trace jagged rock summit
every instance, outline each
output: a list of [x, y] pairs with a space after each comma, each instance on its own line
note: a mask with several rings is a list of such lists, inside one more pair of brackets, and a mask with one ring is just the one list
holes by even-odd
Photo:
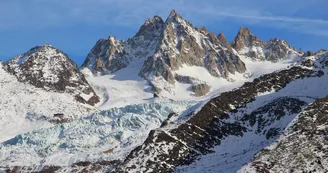
[[41, 46], [37, 46], [22, 54], [12, 59], [6, 63], [5, 69], [9, 72], [17, 77], [18, 81], [28, 83], [38, 88], [44, 89], [48, 91], [59, 92], [73, 93], [74, 97], [78, 102], [85, 103], [90, 105], [94, 105], [99, 102], [99, 98], [91, 87], [88, 83], [83, 75], [79, 70], [77, 65], [64, 53], [60, 50], [48, 44]]
[[[164, 91], [168, 93], [174, 93], [178, 92], [177, 85], [182, 84], [186, 84], [190, 85], [187, 90], [194, 92], [190, 95], [199, 96], [199, 93], [207, 93], [214, 90], [214, 85], [204, 79], [191, 74], [181, 73], [189, 70], [197, 72], [199, 70], [204, 71], [209, 74], [210, 78], [225, 79], [228, 81], [234, 81], [241, 77], [235, 77], [247, 72], [247, 67], [241, 58], [250, 58], [257, 61], [266, 61], [277, 62], [285, 59], [303, 56], [285, 41], [277, 38], [271, 39], [267, 42], [263, 41], [250, 32], [248, 28], [241, 27], [235, 39], [234, 39], [230, 45], [223, 33], [216, 34], [208, 31], [205, 27], [197, 28], [187, 21], [173, 9], [165, 21], [159, 16], [154, 16], [152, 19], [148, 18], [138, 31], [135, 36], [127, 40], [119, 40], [112, 36], [106, 39], [100, 39], [91, 50], [81, 68], [90, 70], [94, 74], [102, 75], [116, 72], [129, 66], [132, 62], [139, 61], [140, 63], [138, 76], [146, 80], [152, 88], [154, 92], [158, 94]], [[200, 91], [196, 94], [194, 88], [206, 85], [206, 91]]]
[[[112, 73], [128, 66], [133, 61], [138, 60], [145, 61], [140, 68], [139, 76], [147, 80], [153, 86], [160, 88], [155, 92], [158, 92], [164, 88], [163, 83], [168, 83], [168, 85], [173, 85], [177, 82], [183, 83], [186, 81], [179, 81], [180, 76], [175, 72], [186, 66], [192, 66], [205, 68], [213, 77], [229, 79], [231, 74], [242, 73], [246, 71], [245, 65], [241, 60], [238, 55], [234, 52], [223, 34], [217, 36], [213, 33], [208, 31], [205, 27], [201, 28], [194, 27], [191, 23], [185, 20], [174, 10], [173, 10], [165, 21], [160, 17], [156, 16], [152, 19], [148, 19], [140, 28], [136, 35], [126, 41], [122, 40], [120, 41], [111, 36], [107, 39], [100, 39], [91, 51], [82, 65], [82, 68], [87, 68], [95, 74], [101, 74]], [[200, 80], [195, 81], [189, 76], [183, 76], [194, 84], [205, 83]]]
[[244, 64], [237, 55], [227, 50], [220, 42], [214, 33], [208, 32], [205, 27], [200, 29], [193, 26], [192, 24], [185, 20], [178, 14], [174, 11], [172, 11], [165, 23], [162, 33], [160, 42], [154, 55], [150, 57], [145, 61], [144, 65], [139, 74], [143, 77], [150, 81], [157, 77], [162, 77], [171, 84], [175, 83], [174, 77], [175, 75], [175, 71], [181, 68], [185, 65], [203, 67], [207, 69], [212, 76], [225, 78], [229, 78], [229, 74], [235, 74], [235, 72], [243, 73], [246, 69]]

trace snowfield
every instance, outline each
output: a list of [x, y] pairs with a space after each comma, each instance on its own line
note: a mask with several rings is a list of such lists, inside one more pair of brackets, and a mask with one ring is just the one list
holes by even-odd
[[153, 92], [145, 79], [141, 78], [138, 74], [145, 60], [134, 60], [126, 67], [114, 73], [102, 76], [92, 75], [91, 71], [86, 68], [81, 70], [86, 76], [88, 81], [96, 91], [97, 95], [102, 96], [102, 103], [98, 104], [98, 110], [105, 110], [116, 107], [122, 107], [133, 104], [159, 102], [171, 99], [178, 101], [192, 100], [197, 101], [204, 101], [216, 96], [223, 92], [229, 91], [240, 86], [246, 82], [265, 74], [271, 73], [275, 71], [280, 70], [297, 63], [301, 58], [297, 56], [292, 56], [285, 60], [275, 63], [268, 61], [254, 61], [241, 55], [241, 59], [246, 65], [248, 71], [243, 74], [236, 73], [235, 75], [230, 75], [230, 81], [212, 76], [205, 67], [189, 66], [185, 65], [175, 72], [176, 74], [196, 78], [210, 85], [211, 89], [210, 93], [202, 97], [197, 97], [193, 96], [194, 92], [190, 91], [191, 84], [181, 83], [177, 82], [173, 85], [169, 84], [161, 77], [157, 77], [153, 82], [157, 84], [157, 86], [168, 89], [162, 91], [160, 94], [162, 98], [154, 98]]

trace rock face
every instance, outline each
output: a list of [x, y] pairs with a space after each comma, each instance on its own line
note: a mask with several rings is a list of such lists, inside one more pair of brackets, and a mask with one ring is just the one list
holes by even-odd
[[177, 70], [185, 64], [189, 66], [199, 66], [204, 67], [214, 76], [219, 77], [228, 78], [229, 74], [233, 74], [236, 72], [243, 73], [246, 69], [244, 64], [237, 55], [224, 46], [214, 34], [209, 32], [204, 28], [199, 29], [195, 27], [190, 23], [186, 21], [178, 14], [174, 11], [172, 11], [165, 23], [161, 36], [161, 41], [154, 55], [146, 60], [144, 65], [139, 74], [150, 81], [154, 77], [162, 77], [171, 84], [175, 84], [174, 75], [174, 71]]
[[294, 55], [298, 56], [299, 55], [296, 50], [296, 49], [290, 46], [286, 41], [278, 39], [278, 38], [271, 39], [267, 42], [264, 41], [260, 39], [256, 36], [252, 34], [248, 28], [245, 28], [241, 27], [236, 37], [232, 42], [231, 45], [239, 54], [247, 56], [252, 58], [255, 60], [262, 60], [260, 61], [266, 60], [274, 62], [276, 62], [280, 60], [288, 58], [290, 55]]
[[38, 46], [31, 49], [27, 52], [20, 55], [7, 62], [6, 70], [11, 73], [15, 75], [20, 82], [25, 82], [30, 84], [38, 88], [42, 88], [48, 91], [59, 92], [73, 93], [75, 98], [78, 102], [85, 103], [90, 105], [94, 105], [99, 102], [99, 98], [91, 87], [88, 83], [83, 75], [79, 70], [76, 64], [72, 61], [71, 61], [67, 55], [58, 49], [50, 45], [46, 45], [42, 46]]
[[232, 49], [228, 41], [224, 35], [223, 33], [219, 33], [218, 37], [217, 37], [219, 42], [222, 44], [220, 45], [222, 45], [230, 51], [232, 51]]
[[231, 46], [239, 52], [246, 48], [259, 47], [263, 47], [265, 46], [265, 42], [262, 40], [261, 40], [256, 36], [252, 34], [248, 28], [245, 28], [241, 27], [236, 37], [233, 41], [231, 45]]
[[152, 55], [156, 49], [158, 44], [160, 35], [163, 28], [164, 23], [161, 17], [156, 16], [152, 19], [147, 19], [146, 21], [140, 28], [136, 35], [132, 38], [126, 41], [122, 40], [117, 40], [115, 37], [111, 36], [107, 39], [100, 39], [93, 48], [82, 65], [82, 67], [86, 67], [90, 69], [93, 73], [99, 72], [103, 74], [114, 72], [126, 67], [131, 61], [139, 59], [144, 59]]
[[91, 70], [95, 72], [107, 73], [109, 70], [112, 71], [116, 71], [127, 66], [129, 62], [129, 61], [128, 57], [126, 57], [124, 52], [123, 51], [124, 41], [117, 40], [115, 37], [111, 36], [107, 39], [100, 39], [93, 48], [82, 65], [83, 67], [87, 67]]

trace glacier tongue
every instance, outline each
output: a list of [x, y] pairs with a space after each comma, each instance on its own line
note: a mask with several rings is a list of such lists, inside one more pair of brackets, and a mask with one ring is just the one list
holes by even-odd
[[123, 159], [132, 149], [141, 144], [146, 139], [149, 132], [152, 129], [158, 128], [171, 112], [181, 113], [199, 102], [193, 101], [170, 101], [172, 102], [150, 103], [131, 105], [119, 108], [114, 108], [104, 111], [100, 111], [87, 117], [78, 119], [72, 122], [44, 128], [21, 134], [11, 139], [0, 144], [0, 162], [4, 166], [12, 167], [17, 165], [22, 166], [24, 165], [29, 166], [33, 165], [42, 166], [46, 165], [69, 166], [74, 163], [87, 160], [89, 161]]

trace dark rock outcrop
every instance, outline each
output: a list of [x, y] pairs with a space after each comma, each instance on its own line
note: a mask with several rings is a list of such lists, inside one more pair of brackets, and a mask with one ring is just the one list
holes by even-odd
[[193, 95], [198, 96], [202, 96], [207, 94], [207, 92], [208, 94], [210, 90], [210, 86], [206, 84], [195, 84], [197, 85], [193, 85], [191, 88], [191, 89], [195, 94]]

